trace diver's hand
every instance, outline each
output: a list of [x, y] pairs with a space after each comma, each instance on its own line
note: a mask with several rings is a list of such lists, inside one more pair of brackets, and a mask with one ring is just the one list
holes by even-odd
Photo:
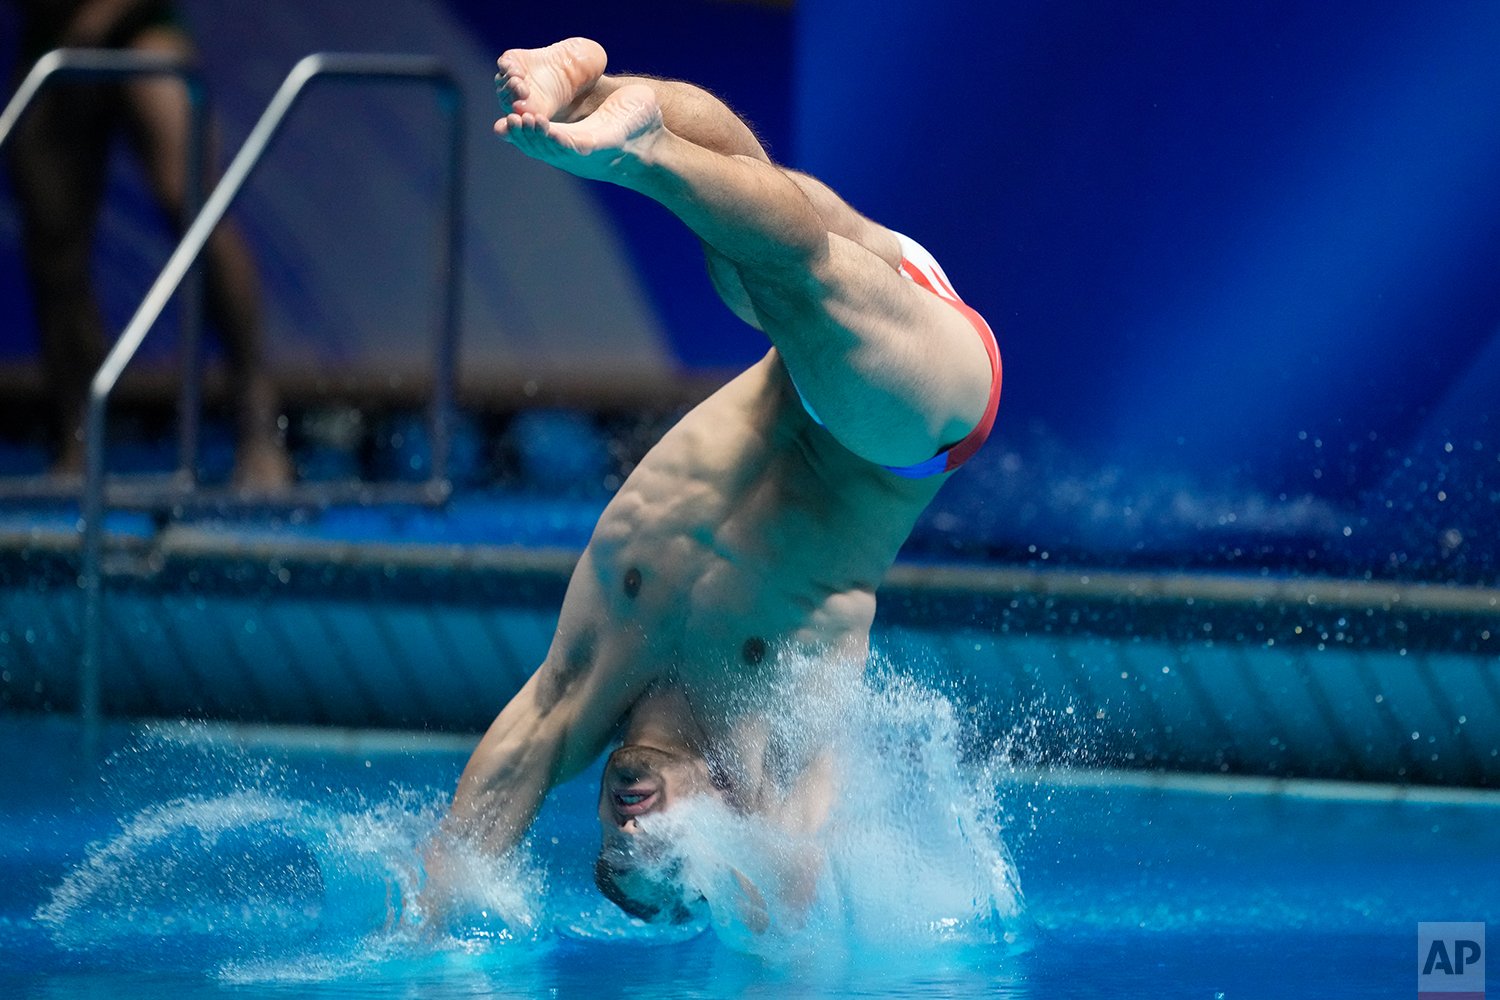
[[733, 876], [740, 893], [737, 903], [738, 914], [741, 922], [754, 934], [760, 935], [770, 928], [770, 913], [764, 898], [754, 884], [737, 869], [733, 869]]
[[472, 869], [473, 848], [465, 844], [449, 818], [445, 820], [420, 849], [415, 893], [404, 904], [403, 920], [432, 929], [445, 926], [457, 908], [465, 881], [465, 874]]

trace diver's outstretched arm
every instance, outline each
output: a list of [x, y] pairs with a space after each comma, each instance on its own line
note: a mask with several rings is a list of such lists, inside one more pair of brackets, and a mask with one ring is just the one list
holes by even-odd
[[445, 832], [492, 856], [503, 855], [523, 839], [551, 788], [577, 775], [597, 757], [608, 742], [622, 710], [609, 693], [596, 690], [602, 680], [596, 676], [579, 677], [549, 657], [493, 721], [462, 772], [444, 826]]

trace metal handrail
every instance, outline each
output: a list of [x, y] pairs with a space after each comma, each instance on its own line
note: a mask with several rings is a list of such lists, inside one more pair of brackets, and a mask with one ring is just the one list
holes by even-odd
[[450, 416], [454, 402], [461, 280], [461, 232], [463, 133], [462, 97], [457, 82], [439, 60], [428, 56], [318, 53], [303, 57], [289, 73], [186, 232], [91, 383], [87, 416], [86, 457], [82, 511], [83, 546], [81, 584], [84, 600], [83, 645], [80, 672], [80, 710], [86, 734], [97, 733], [101, 715], [102, 556], [104, 501], [104, 428], [107, 401], [123, 371], [205, 247], [211, 233], [267, 151], [293, 107], [311, 82], [322, 77], [419, 83], [437, 87], [441, 107], [450, 120], [444, 240], [438, 250], [437, 270], [443, 281], [444, 298], [437, 335], [433, 396], [428, 413], [431, 447], [430, 495], [446, 495]]
[[[207, 114], [207, 89], [193, 61], [174, 54], [106, 49], [58, 49], [46, 53], [36, 61], [0, 115], [0, 149], [4, 146], [32, 102], [53, 81], [71, 79], [113, 79], [141, 76], [173, 76], [182, 82], [188, 98], [188, 137], [186, 148], [184, 203], [180, 223], [185, 229], [197, 215], [202, 202]], [[179, 323], [184, 375], [179, 398], [178, 478], [187, 483], [194, 483], [201, 400], [201, 373], [199, 363], [202, 323], [202, 269], [193, 268], [184, 296]]]

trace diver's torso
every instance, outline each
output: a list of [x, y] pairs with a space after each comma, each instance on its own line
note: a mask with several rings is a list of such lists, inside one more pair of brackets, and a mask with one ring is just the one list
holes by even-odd
[[606, 509], [570, 586], [550, 658], [618, 675], [619, 683], [634, 692], [662, 682], [680, 685], [710, 740], [729, 734], [758, 694], [783, 679], [790, 665], [821, 661], [837, 669], [862, 670], [879, 581], [943, 478], [905, 481], [851, 454], [807, 417], [774, 350], [687, 415], [649, 452]]

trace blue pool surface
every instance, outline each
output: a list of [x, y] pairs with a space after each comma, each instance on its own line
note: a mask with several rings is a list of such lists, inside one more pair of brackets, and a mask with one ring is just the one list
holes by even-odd
[[[590, 777], [561, 788], [540, 819], [534, 839], [537, 870], [504, 886], [521, 921], [474, 913], [442, 931], [401, 922], [399, 896], [467, 755], [461, 741], [329, 731], [237, 731], [170, 724], [109, 728], [102, 765], [79, 757], [79, 731], [68, 718], [0, 716], [0, 995], [20, 997], [415, 996], [940, 996], [1184, 998], [1383, 997], [1412, 995], [1418, 921], [1484, 921], [1500, 927], [1500, 804], [1479, 794], [1410, 802], [1376, 788], [1304, 785], [1277, 795], [1252, 782], [1211, 781], [1173, 789], [1128, 776], [1000, 773], [994, 802], [1025, 898], [1022, 914], [955, 923], [903, 938], [788, 941], [767, 956], [702, 924], [664, 933], [626, 920], [593, 893], [588, 874], [597, 837]], [[927, 888], [881, 870], [846, 888], [894, 911], [919, 900]]]

